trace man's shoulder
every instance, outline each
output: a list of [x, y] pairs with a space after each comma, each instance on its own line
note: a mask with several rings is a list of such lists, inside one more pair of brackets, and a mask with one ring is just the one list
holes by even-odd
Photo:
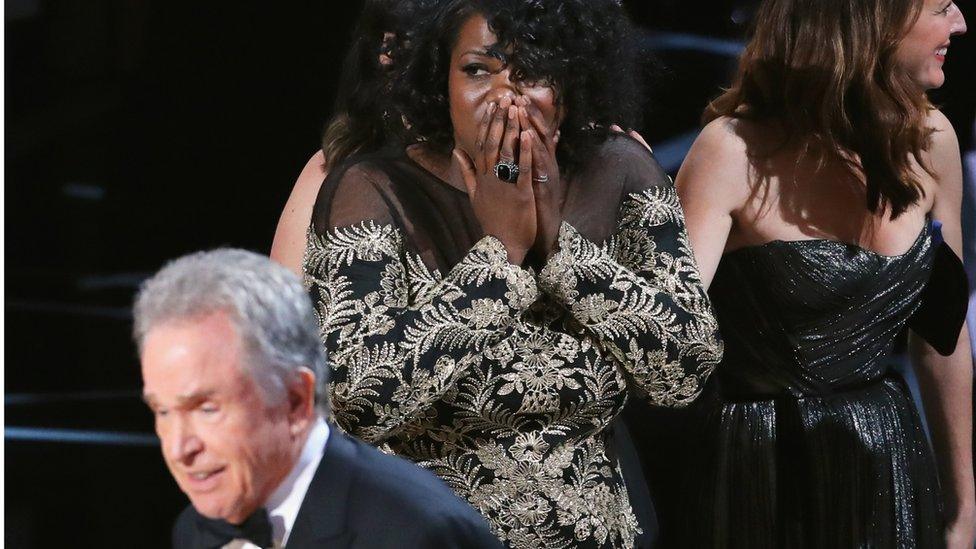
[[460, 499], [440, 478], [412, 462], [397, 456], [387, 454], [372, 446], [345, 434], [334, 431], [328, 444], [334, 444], [340, 451], [340, 457], [354, 475], [356, 493], [365, 497], [374, 497], [394, 500], [407, 499], [405, 511], [422, 511], [429, 507], [421, 499], [430, 498], [448, 504], [453, 502], [462, 503]]
[[473, 547], [494, 547], [495, 539], [490, 533], [484, 518], [434, 474], [405, 459], [384, 453], [376, 448], [335, 430], [326, 446], [333, 445], [348, 475], [353, 479], [347, 508], [350, 522], [375, 531], [375, 535], [383, 535], [377, 530], [376, 517], [384, 517], [384, 527], [378, 530], [396, 530], [405, 539], [450, 542], [465, 540]]
[[321, 463], [300, 512], [299, 521], [314, 515], [318, 521], [325, 516], [341, 516], [344, 528], [356, 537], [357, 545], [381, 547], [404, 546], [422, 548], [500, 548], [498, 540], [492, 535], [484, 518], [437, 477], [413, 463], [398, 457], [386, 454], [333, 428], [329, 437]]

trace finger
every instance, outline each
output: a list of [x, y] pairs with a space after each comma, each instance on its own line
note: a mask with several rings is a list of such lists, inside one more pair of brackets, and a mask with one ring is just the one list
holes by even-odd
[[532, 192], [532, 178], [533, 156], [532, 152], [533, 146], [532, 144], [533, 140], [531, 132], [527, 131], [522, 131], [519, 137], [519, 166], [520, 172], [516, 184], [519, 190]]
[[618, 125], [617, 124], [613, 124], [608, 128], [612, 131], [610, 132], [619, 133], [625, 133], [623, 129]]
[[520, 124], [531, 134], [533, 157], [532, 173], [533, 185], [541, 177], [545, 180], [545, 176], [540, 176], [539, 174], [547, 172], [543, 163], [548, 154], [538, 134], [535, 130], [524, 108], [519, 108], [519, 114]]
[[477, 150], [479, 151], [478, 158], [479, 164], [478, 169], [482, 172], [484, 172], [486, 168], [483, 164], [484, 160], [484, 155], [479, 152], [484, 148], [484, 145], [487, 138], [491, 120], [494, 113], [498, 105], [493, 101], [491, 101], [486, 109], [479, 127], [479, 134], [476, 143]]
[[545, 147], [535, 130], [531, 130], [530, 135], [532, 140], [533, 170], [533, 184], [548, 185], [555, 171], [552, 169], [551, 160], [551, 154]]
[[514, 162], [516, 158], [515, 153], [515, 149], [519, 138], [520, 126], [517, 116], [518, 112], [514, 105], [509, 107], [507, 117], [505, 133], [499, 151], [498, 162]]
[[631, 130], [627, 132], [629, 136], [636, 140], [640, 143], [645, 147], [646, 147], [648, 151], [653, 152], [651, 147], [645, 140], [636, 130]]
[[500, 101], [492, 117], [482, 153], [484, 156], [484, 169], [483, 173], [487, 174], [491, 172], [498, 160], [498, 153], [500, 148], [506, 125], [508, 110], [512, 103], [511, 97], [505, 96]]
[[460, 168], [463, 180], [468, 192], [469, 198], [473, 199], [477, 189], [477, 178], [474, 164], [466, 153], [458, 148], [453, 149], [454, 156]]
[[551, 128], [545, 119], [544, 115], [539, 107], [532, 103], [528, 97], [523, 96], [525, 100], [524, 108], [528, 118], [532, 126], [536, 131], [546, 148], [551, 149], [556, 145], [553, 138], [558, 128]]
[[527, 109], [523, 106], [518, 107], [518, 117], [520, 125], [523, 130], [527, 130], [526, 129], [535, 131], [534, 124], [530, 118]]

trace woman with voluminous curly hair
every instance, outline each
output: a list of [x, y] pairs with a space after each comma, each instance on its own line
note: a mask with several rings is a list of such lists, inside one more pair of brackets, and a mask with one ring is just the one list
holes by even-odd
[[513, 548], [633, 547], [639, 531], [615, 454], [609, 448], [610, 426], [632, 392], [662, 406], [683, 407], [693, 400], [722, 353], [716, 326], [691, 253], [675, 188], [646, 148], [628, 136], [610, 133], [610, 124], [631, 121], [637, 109], [634, 43], [626, 17], [615, 0], [451, 0], [420, 28], [391, 90], [408, 148], [358, 156], [331, 172], [315, 203], [304, 269], [331, 361], [331, 392], [336, 424], [354, 435], [415, 461], [435, 473], [483, 514], [501, 541]]
[[[671, 474], [682, 478], [687, 500], [662, 527], [668, 540], [681, 547], [818, 548], [880, 547], [972, 549], [976, 525], [972, 454], [972, 368], [969, 337], [963, 326], [967, 295], [958, 255], [961, 248], [960, 207], [962, 177], [957, 139], [947, 119], [926, 99], [926, 90], [941, 86], [951, 38], [966, 31], [963, 15], [951, 0], [766, 0], [760, 7], [733, 86], [707, 108], [703, 129], [676, 178], [696, 256], [714, 304], [726, 347], [724, 357], [694, 417], [692, 454]], [[917, 372], [935, 452], [933, 456], [905, 381], [892, 369], [889, 354], [903, 329], [910, 328]]]

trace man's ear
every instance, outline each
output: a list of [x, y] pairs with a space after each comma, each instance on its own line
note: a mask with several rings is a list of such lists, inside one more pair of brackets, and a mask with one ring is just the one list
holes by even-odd
[[296, 435], [303, 432], [316, 417], [315, 404], [315, 396], [316, 378], [314, 373], [308, 368], [300, 367], [288, 388], [288, 398], [289, 408], [288, 413], [292, 434]]

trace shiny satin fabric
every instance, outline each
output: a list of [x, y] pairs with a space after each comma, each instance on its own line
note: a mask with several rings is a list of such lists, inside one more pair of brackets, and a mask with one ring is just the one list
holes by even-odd
[[887, 358], [896, 338], [919, 305], [936, 254], [928, 222], [909, 250], [899, 256], [887, 256], [832, 240], [776, 241], [727, 253], [722, 260], [710, 291], [726, 347], [707, 396], [694, 408], [686, 426], [680, 487], [684, 513], [670, 515], [674, 546], [763, 548], [942, 547], [942, 521], [936, 467], [918, 415], [904, 382], [889, 368]]

